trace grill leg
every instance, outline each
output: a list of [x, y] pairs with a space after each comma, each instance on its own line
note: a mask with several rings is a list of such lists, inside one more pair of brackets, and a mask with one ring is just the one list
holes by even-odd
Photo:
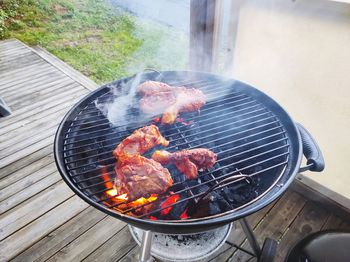
[[255, 236], [254, 233], [248, 223], [246, 219], [245, 218], [241, 218], [243, 219], [240, 219], [240, 223], [247, 238], [253, 250], [256, 257], [259, 257], [261, 253], [261, 249]]
[[153, 261], [152, 257], [151, 256], [151, 248], [152, 244], [153, 234], [151, 231], [144, 231], [142, 238], [141, 249], [138, 260], [140, 262], [149, 262]]

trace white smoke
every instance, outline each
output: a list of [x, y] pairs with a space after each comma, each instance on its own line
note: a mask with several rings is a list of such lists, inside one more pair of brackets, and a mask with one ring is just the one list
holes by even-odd
[[[140, 84], [142, 73], [138, 73], [128, 82], [124, 84], [121, 88], [117, 88], [113, 86], [110, 87], [110, 91], [113, 95], [113, 99], [109, 101], [102, 101], [96, 100], [95, 103], [96, 108], [98, 108], [109, 121], [109, 122], [115, 126], [122, 126], [127, 124], [129, 120], [126, 116], [128, 111], [133, 107], [138, 106], [138, 103], [134, 103], [137, 92], [136, 88]], [[124, 88], [129, 90], [125, 93], [123, 93]]]

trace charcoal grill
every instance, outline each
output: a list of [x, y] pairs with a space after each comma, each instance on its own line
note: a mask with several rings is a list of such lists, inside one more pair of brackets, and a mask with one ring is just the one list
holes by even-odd
[[[218, 161], [211, 170], [200, 172], [197, 180], [187, 180], [174, 169], [170, 169], [175, 183], [164, 195], [159, 195], [157, 201], [126, 209], [121, 209], [121, 203], [117, 203], [105, 193], [112, 188], [106, 179], [106, 174], [111, 183], [115, 177], [114, 168], [116, 160], [112, 155], [113, 148], [136, 129], [153, 122], [155, 117], [144, 116], [136, 106], [131, 106], [127, 110], [125, 117], [127, 121], [113, 126], [95, 104], [110, 103], [118, 95], [126, 95], [135, 77], [124, 78], [103, 86], [88, 95], [75, 105], [65, 116], [58, 129], [55, 140], [55, 158], [60, 173], [72, 190], [88, 203], [106, 213], [143, 230], [175, 234], [200, 232], [222, 226], [256, 212], [278, 198], [288, 187], [298, 172], [307, 171], [322, 171], [324, 167], [323, 157], [317, 145], [308, 132], [300, 124], [295, 124], [288, 114], [272, 99], [258, 90], [242, 82], [205, 73], [182, 71], [166, 71], [162, 72], [149, 72], [141, 74], [141, 81], [152, 80], [161, 81], [172, 85], [198, 88], [205, 93], [208, 101], [199, 112], [185, 113], [180, 116], [182, 120], [170, 126], [158, 125], [164, 137], [170, 141], [168, 152], [191, 148], [206, 147], [218, 154]], [[181, 196], [177, 202], [158, 206], [138, 214], [139, 209], [164, 201], [175, 194]], [[260, 251], [247, 223], [244, 219], [242, 224], [254, 249]], [[307, 160], [306, 167], [300, 167], [303, 153]], [[162, 210], [169, 209], [173, 210], [165, 217], [160, 215]], [[180, 219], [179, 214], [186, 211], [187, 219]], [[145, 155], [150, 157], [151, 151]]]

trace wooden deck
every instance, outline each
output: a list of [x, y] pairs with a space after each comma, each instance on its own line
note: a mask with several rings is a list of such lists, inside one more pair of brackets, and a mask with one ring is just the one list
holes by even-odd
[[[82, 261], [135, 261], [135, 255], [138, 251], [138, 247], [129, 234], [126, 224], [104, 214], [85, 203], [70, 190], [62, 180], [56, 169], [53, 156], [53, 144], [54, 134], [61, 119], [73, 104], [96, 87], [94, 83], [42, 49], [32, 49], [15, 40], [0, 41], [0, 94], [12, 109], [13, 114], [0, 120], [0, 261]], [[290, 189], [281, 199], [248, 218], [256, 233], [260, 242], [267, 236], [279, 241], [278, 255], [275, 261], [282, 261], [289, 249], [294, 243], [310, 233], [323, 229], [336, 228], [349, 228], [349, 224], [328, 210]], [[252, 257], [226, 244], [212, 257], [212, 261], [248, 261]], [[239, 223], [234, 223], [234, 229], [229, 237], [230, 241], [249, 249]]]

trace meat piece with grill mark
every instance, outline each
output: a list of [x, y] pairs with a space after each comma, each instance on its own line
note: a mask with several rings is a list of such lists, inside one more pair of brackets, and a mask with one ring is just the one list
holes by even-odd
[[140, 99], [140, 108], [144, 113], [152, 115], [162, 114], [168, 108], [172, 105], [176, 103], [176, 95], [172, 92], [158, 92], [160, 93], [155, 93], [151, 95], [145, 96], [144, 97]]
[[139, 155], [135, 155], [131, 156], [124, 156], [120, 158], [115, 166], [115, 171], [117, 175], [115, 181], [115, 187], [118, 191], [118, 195], [127, 194], [128, 201], [133, 201], [142, 197], [147, 197], [152, 194], [160, 194], [164, 193], [173, 185], [173, 181], [171, 175], [168, 170], [159, 163], [151, 159], [148, 159]]
[[143, 112], [147, 114], [159, 114], [163, 113], [161, 121], [162, 124], [173, 124], [180, 112], [188, 112], [199, 111], [202, 106], [206, 103], [205, 94], [200, 90], [195, 88], [177, 87], [173, 87], [168, 85], [164, 83], [152, 81], [147, 81], [139, 86], [138, 89], [139, 93], [143, 96], [140, 101], [140, 107]]
[[161, 120], [162, 124], [173, 124], [178, 116], [180, 112], [190, 112], [199, 111], [200, 109], [206, 102], [205, 96], [201, 90], [194, 88], [176, 87], [174, 91], [176, 99], [175, 103], [166, 108], [165, 112], [164, 112]]
[[183, 150], [172, 153], [164, 150], [158, 150], [153, 153], [152, 158], [156, 161], [162, 164], [175, 164], [179, 171], [183, 173], [188, 179], [196, 179], [198, 176], [198, 169], [207, 169], [213, 167], [217, 160], [217, 155], [213, 152], [208, 149], [204, 148], [198, 148], [196, 149]]
[[113, 152], [113, 154], [117, 159], [124, 155], [129, 155], [142, 154], [146, 152], [152, 148], [158, 145], [168, 146], [169, 142], [162, 136], [157, 126], [153, 125], [149, 125], [136, 130], [129, 136], [122, 141], [116, 148]]
[[141, 84], [137, 87], [137, 91], [142, 95], [152, 95], [161, 92], [171, 91], [172, 89], [172, 87], [167, 84], [161, 82], [153, 81], [147, 81]]

